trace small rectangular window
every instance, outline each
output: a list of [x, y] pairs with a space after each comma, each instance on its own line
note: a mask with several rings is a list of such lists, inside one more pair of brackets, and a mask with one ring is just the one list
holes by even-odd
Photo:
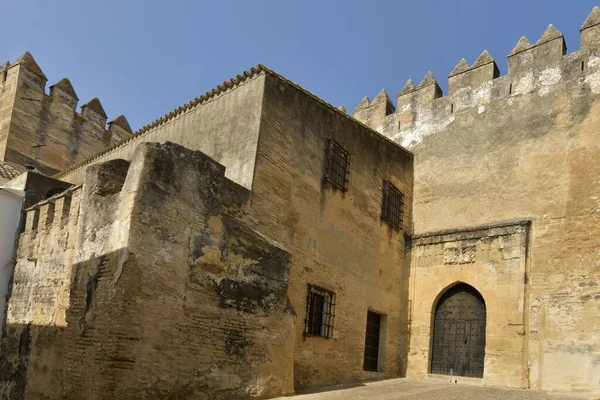
[[329, 291], [314, 285], [308, 285], [307, 304], [306, 310], [305, 331], [305, 335], [326, 337], [328, 338], [332, 337], [333, 331], [333, 325], [335, 314], [335, 293]]
[[402, 224], [403, 214], [404, 196], [390, 181], [384, 181], [383, 184], [382, 219], [388, 222], [393, 227], [400, 229]]
[[331, 183], [335, 187], [345, 191], [348, 189], [348, 184], [350, 160], [350, 154], [340, 145], [334, 139], [329, 139], [326, 152], [326, 158], [325, 179]]

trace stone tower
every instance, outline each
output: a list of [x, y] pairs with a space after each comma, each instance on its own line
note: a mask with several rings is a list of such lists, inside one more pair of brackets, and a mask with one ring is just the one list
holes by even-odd
[[65, 78], [50, 86], [48, 95], [45, 90], [48, 79], [33, 57], [28, 51], [13, 63], [6, 62], [0, 69], [0, 162], [21, 171], [28, 165], [47, 175], [53, 174], [100, 151], [109, 145], [129, 135], [132, 131], [125, 117], [121, 115], [107, 123], [107, 116], [99, 100], [95, 98], [82, 105], [80, 114], [76, 110], [79, 99], [70, 81]]

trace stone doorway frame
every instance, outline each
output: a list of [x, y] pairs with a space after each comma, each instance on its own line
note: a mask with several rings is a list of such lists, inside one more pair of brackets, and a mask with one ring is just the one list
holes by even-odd
[[[432, 305], [432, 314], [430, 340], [430, 353], [428, 369], [428, 374], [434, 374], [433, 369], [434, 344], [435, 340], [435, 320], [438, 312], [438, 308], [443, 297], [451, 290], [457, 287], [463, 286], [472, 289], [481, 298], [481, 302], [485, 310], [486, 314], [484, 326], [487, 326], [487, 307], [485, 298], [477, 288], [465, 282], [457, 281], [444, 288], [438, 295]], [[484, 348], [483, 361], [485, 365], [485, 350]], [[456, 375], [462, 378], [470, 378], [462, 375]], [[487, 341], [487, 331], [484, 335]], [[469, 377], [473, 379], [480, 379], [477, 377]], [[485, 367], [483, 364], [483, 372], [485, 371]], [[448, 374], [440, 374], [444, 376]]]
[[528, 387], [527, 334], [529, 300], [527, 282], [530, 220], [519, 220], [483, 226], [415, 235], [411, 242], [411, 266], [409, 287], [410, 307], [409, 350], [407, 360], [407, 377], [425, 379], [430, 372], [433, 319], [436, 304], [446, 290], [459, 283], [465, 283], [475, 288], [485, 300], [487, 310], [486, 323], [486, 343], [483, 378], [479, 379], [483, 384], [519, 388]]

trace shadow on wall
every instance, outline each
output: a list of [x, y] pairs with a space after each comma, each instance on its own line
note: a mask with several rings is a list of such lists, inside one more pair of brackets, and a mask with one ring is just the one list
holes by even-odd
[[[249, 244], [245, 249], [238, 247], [242, 242], [221, 243], [219, 254], [211, 254], [215, 262], [196, 262], [187, 266], [187, 272], [183, 276], [164, 271], [169, 282], [156, 282], [166, 288], [162, 292], [149, 289], [148, 277], [156, 278], [156, 274], [146, 274], [135, 255], [125, 248], [79, 263], [71, 268], [71, 281], [68, 287], [69, 306], [66, 312], [66, 326], [54, 326], [55, 321], [45, 324], [48, 315], [62, 313], [56, 301], [61, 295], [58, 287], [42, 287], [21, 282], [13, 287], [6, 328], [2, 336], [0, 351], [0, 399], [46, 398], [51, 399], [111, 398], [120, 399], [155, 398], [242, 399], [257, 396], [287, 394], [286, 380], [291, 381], [295, 318], [287, 300], [287, 273], [272, 271], [283, 279], [271, 276], [258, 265], [249, 266], [244, 277], [227, 276], [218, 270], [219, 259], [231, 253], [256, 252], [262, 246]], [[285, 263], [289, 255], [282, 251], [283, 259], [272, 259]], [[35, 297], [39, 307], [31, 307], [30, 299]]]

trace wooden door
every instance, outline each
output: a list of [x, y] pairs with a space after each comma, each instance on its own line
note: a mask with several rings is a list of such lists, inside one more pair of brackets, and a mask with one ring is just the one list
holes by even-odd
[[477, 290], [467, 284], [459, 284], [449, 289], [440, 299], [436, 307], [434, 319], [431, 370], [431, 374], [440, 374], [482, 378], [484, 367], [486, 320], [486, 307], [483, 299]]

